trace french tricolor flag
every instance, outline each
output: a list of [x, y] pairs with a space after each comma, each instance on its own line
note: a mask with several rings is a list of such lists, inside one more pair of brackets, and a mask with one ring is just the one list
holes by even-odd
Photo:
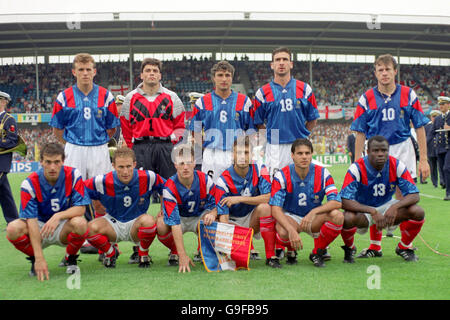
[[204, 266], [208, 272], [217, 272], [227, 270], [248, 269], [252, 239], [253, 237], [253, 229], [229, 224], [214, 222], [208, 226], [204, 225], [203, 221], [200, 221], [199, 228], [200, 249]]

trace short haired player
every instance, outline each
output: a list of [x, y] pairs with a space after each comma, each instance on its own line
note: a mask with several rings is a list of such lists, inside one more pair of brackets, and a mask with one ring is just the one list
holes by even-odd
[[21, 202], [19, 218], [9, 223], [7, 228], [6, 235], [9, 241], [20, 251], [27, 255], [32, 264], [30, 275], [37, 276], [38, 281], [49, 280], [49, 269], [42, 249], [52, 245], [66, 246], [66, 257], [67, 273], [73, 273], [77, 271], [77, 253], [87, 237], [87, 222], [84, 217], [85, 207], [91, 202], [85, 191], [85, 187], [79, 170], [63, 165], [65, 156], [63, 147], [55, 143], [51, 143], [44, 146], [41, 151], [41, 164], [42, 168], [28, 176], [21, 184]]
[[[368, 140], [368, 155], [359, 159], [351, 165], [345, 177], [343, 186], [340, 193], [342, 198], [342, 206], [344, 210], [344, 226], [341, 234], [345, 244], [343, 248], [345, 252], [344, 262], [354, 263], [353, 255], [356, 251], [354, 244], [354, 236], [355, 232], [364, 233], [373, 225], [379, 230], [391, 226], [400, 224], [401, 238], [395, 252], [407, 261], [416, 261], [417, 257], [412, 249], [412, 242], [421, 229], [424, 222], [424, 210], [417, 204], [420, 199], [418, 190], [405, 164], [396, 158], [389, 155], [389, 145], [387, 139], [381, 136], [374, 136]], [[371, 243], [368, 249], [364, 249], [358, 257], [382, 257], [381, 241], [374, 241], [371, 236]], [[403, 194], [401, 200], [392, 199], [397, 186]]]
[[[60, 92], [54, 104], [51, 120], [49, 124], [53, 128], [53, 132], [60, 142], [64, 144], [66, 157], [64, 164], [78, 169], [85, 180], [100, 174], [105, 174], [112, 170], [108, 143], [120, 124], [116, 104], [113, 94], [105, 88], [94, 83], [94, 78], [97, 72], [94, 58], [89, 53], [79, 53], [74, 58], [72, 65], [72, 74], [76, 80], [76, 84]], [[90, 209], [86, 217], [90, 220], [96, 216], [105, 215], [105, 211], [100, 202], [93, 200], [94, 214]], [[95, 253], [96, 251], [86, 243], [81, 250], [82, 253]]]
[[[215, 196], [218, 214], [224, 215], [225, 221], [240, 226], [254, 229], [254, 234], [256, 239], [263, 238], [265, 243], [266, 261], [275, 256], [275, 221], [271, 215], [271, 209], [268, 203], [270, 198], [271, 185], [270, 178], [268, 171], [263, 164], [260, 168], [256, 163], [251, 163], [252, 157], [252, 146], [249, 136], [240, 136], [235, 141], [233, 147], [233, 154], [234, 164], [224, 171], [217, 180]], [[251, 259], [258, 259], [257, 251], [251, 250]]]
[[114, 96], [106, 89], [94, 83], [94, 78], [96, 74], [96, 66], [93, 57], [86, 53], [80, 53], [75, 56], [72, 66], [72, 73], [76, 80], [76, 84], [59, 93], [54, 104], [52, 116], [49, 125], [53, 127], [53, 131], [60, 142], [65, 144], [66, 159], [64, 164], [77, 168], [81, 173], [84, 180], [100, 174], [104, 174], [112, 170], [108, 146], [108, 142], [115, 132], [115, 128], [120, 125]]
[[286, 47], [280, 47], [273, 50], [272, 55], [272, 61], [270, 65], [274, 75], [273, 80], [258, 89], [255, 95], [254, 106], [254, 124], [259, 130], [260, 137], [264, 139], [262, 133], [266, 130], [266, 140], [267, 142], [265, 151], [266, 159], [266, 165], [271, 176], [278, 170], [292, 163], [292, 159], [290, 155], [291, 144], [298, 138], [307, 138], [315, 126], [319, 115], [315, 96], [310, 85], [291, 76], [291, 71], [294, 66], [291, 56], [292, 55], [290, 49]]
[[[355, 147], [355, 161], [361, 157], [364, 148], [365, 140], [377, 135], [385, 136], [389, 144], [389, 154], [403, 162], [408, 169], [412, 178], [416, 178], [418, 173], [424, 180], [429, 176], [430, 172], [427, 156], [426, 136], [424, 127], [430, 120], [425, 116], [418, 97], [415, 91], [407, 86], [396, 84], [395, 79], [398, 72], [396, 59], [390, 54], [379, 55], [374, 64], [374, 72], [377, 82], [376, 86], [366, 91], [359, 99], [350, 129], [356, 132]], [[414, 146], [412, 141], [410, 123], [412, 123], [416, 132], [420, 158], [417, 166]], [[372, 241], [381, 241], [382, 233], [373, 226], [370, 235]], [[396, 195], [397, 199], [401, 199], [401, 192], [397, 189]], [[388, 228], [388, 232], [392, 234], [393, 228]]]
[[[287, 257], [287, 264], [297, 264], [297, 250], [303, 247], [299, 232], [306, 232], [314, 238], [314, 247], [309, 257], [315, 267], [324, 267], [327, 252], [326, 247], [340, 234], [344, 218], [341, 210], [341, 200], [336, 188], [332, 177], [327, 169], [312, 163], [313, 146], [308, 139], [296, 139], [291, 146], [291, 156], [294, 164], [286, 166], [276, 173], [272, 182], [271, 197], [269, 203], [272, 207], [272, 215], [276, 220], [277, 240], [288, 248]], [[327, 202], [322, 204], [323, 198], [327, 196]], [[280, 263], [275, 258], [273, 263]]]
[[179, 272], [190, 272], [190, 265], [194, 266], [194, 263], [186, 253], [183, 238], [183, 234], [187, 232], [193, 232], [197, 234], [200, 220], [204, 221], [205, 225], [209, 225], [217, 219], [217, 210], [215, 206], [215, 200], [214, 196], [215, 186], [211, 178], [205, 173], [195, 170], [194, 150], [191, 145], [181, 144], [174, 149], [173, 157], [177, 173], [168, 179], [165, 184], [163, 194], [163, 214], [159, 216], [157, 221], [158, 229], [158, 238], [170, 251], [168, 264], [172, 266], [179, 265]]
[[151, 215], [147, 214], [152, 193], [156, 191], [162, 195], [162, 191], [165, 180], [159, 175], [149, 170], [136, 170], [136, 159], [134, 151], [126, 147], [121, 147], [114, 152], [113, 159], [114, 170], [104, 175], [97, 176], [86, 181], [87, 190], [91, 198], [101, 201], [108, 213], [104, 216], [95, 219], [89, 222], [89, 232], [88, 241], [96, 248], [104, 253], [103, 265], [108, 268], [115, 268], [119, 252], [113, 244], [123, 241], [130, 241], [138, 245], [139, 267], [144, 268], [150, 267], [151, 260], [149, 256], [149, 248], [156, 235], [156, 219]]
[[[213, 91], [204, 95], [196, 101], [193, 110], [193, 117], [190, 123], [189, 130], [193, 132], [195, 143], [202, 146], [202, 140], [204, 149], [201, 170], [211, 176], [215, 182], [221, 173], [232, 164], [232, 147], [235, 137], [249, 130], [254, 130], [253, 121], [250, 114], [252, 107], [252, 101], [245, 95], [232, 90], [232, 82], [235, 70], [233, 66], [227, 61], [220, 61], [213, 66], [211, 70], [211, 77], [215, 87]], [[202, 136], [202, 130], [204, 130], [204, 139]]]

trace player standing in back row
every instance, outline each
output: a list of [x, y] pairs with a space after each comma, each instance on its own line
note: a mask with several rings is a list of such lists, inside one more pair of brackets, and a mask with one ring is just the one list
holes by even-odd
[[205, 133], [203, 144], [204, 149], [202, 163], [202, 171], [210, 175], [214, 182], [216, 181], [222, 172], [232, 165], [233, 161], [232, 149], [235, 137], [250, 133], [250, 129], [254, 129], [252, 120], [250, 113], [252, 106], [251, 100], [243, 94], [234, 92], [231, 87], [235, 71], [234, 67], [226, 61], [220, 61], [211, 68], [211, 77], [215, 86], [214, 90], [198, 99], [195, 104], [193, 110], [193, 117], [190, 124], [189, 129], [194, 135], [194, 140], [197, 146], [202, 144], [202, 128]]
[[[411, 136], [410, 122], [412, 122], [416, 132], [420, 155], [418, 170], [419, 175], [425, 180], [430, 172], [427, 156], [426, 136], [424, 126], [430, 121], [424, 114], [417, 96], [412, 88], [395, 83], [395, 77], [397, 73], [397, 63], [393, 56], [389, 54], [378, 56], [375, 62], [375, 74], [377, 81], [377, 86], [368, 90], [360, 97], [350, 129], [356, 131], [355, 150], [355, 161], [362, 157], [365, 140], [377, 135], [385, 137], [389, 144], [389, 155], [395, 157], [405, 164], [413, 179], [417, 177], [416, 161], [415, 152]], [[372, 243], [369, 249], [377, 251], [382, 247], [373, 244], [382, 241], [382, 231], [372, 226], [370, 230], [370, 236]], [[403, 196], [398, 188], [396, 194], [397, 200]], [[392, 228], [387, 230], [393, 232]]]
[[59, 93], [55, 102], [51, 120], [49, 125], [53, 127], [53, 131], [58, 140], [65, 145], [66, 160], [64, 164], [78, 169], [84, 180], [97, 175], [106, 173], [112, 170], [108, 146], [108, 142], [115, 132], [116, 128], [120, 123], [118, 118], [117, 109], [112, 93], [93, 82], [96, 72], [95, 62], [91, 54], [81, 53], [75, 56], [72, 67], [72, 73], [76, 79], [76, 84]]
[[259, 129], [261, 134], [261, 129], [266, 129], [267, 144], [266, 145], [266, 164], [272, 176], [278, 170], [292, 163], [291, 152], [291, 145], [297, 138], [307, 138], [316, 124], [316, 122], [319, 117], [316, 100], [311, 87], [306, 83], [291, 77], [291, 71], [293, 68], [293, 63], [290, 50], [285, 47], [276, 48], [272, 53], [272, 57], [271, 68], [274, 73], [273, 81], [263, 86], [256, 92], [254, 104], [254, 124]]

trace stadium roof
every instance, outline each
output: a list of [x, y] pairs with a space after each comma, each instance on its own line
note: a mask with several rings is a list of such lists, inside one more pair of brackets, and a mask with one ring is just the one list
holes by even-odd
[[186, 10], [182, 4], [189, 1], [176, 1], [175, 11], [169, 11], [166, 4], [165, 11], [159, 6], [148, 11], [144, 10], [131, 12], [119, 7], [89, 8], [91, 12], [79, 13], [73, 7], [63, 10], [60, 6], [53, 10], [40, 6], [38, 10], [22, 10], [9, 5], [0, 15], [0, 56], [14, 56], [74, 54], [82, 51], [94, 54], [109, 53], [121, 53], [178, 52], [269, 52], [276, 46], [287, 45], [295, 52], [305, 53], [376, 54], [389, 52], [395, 55], [450, 58], [450, 18], [445, 1], [435, 1], [444, 5], [441, 9], [419, 2], [426, 8], [418, 12], [398, 8], [390, 8], [389, 13], [374, 12], [352, 11], [345, 7], [341, 11], [329, 12], [338, 9], [321, 7], [307, 12], [292, 10], [288, 12], [272, 11], [270, 7], [257, 11], [247, 7], [242, 11], [220, 11], [206, 7], [202, 10]]

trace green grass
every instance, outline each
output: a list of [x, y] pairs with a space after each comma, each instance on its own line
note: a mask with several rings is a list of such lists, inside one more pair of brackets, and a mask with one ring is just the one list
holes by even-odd
[[[299, 264], [294, 266], [288, 266], [283, 261], [283, 269], [274, 270], [265, 266], [264, 260], [250, 262], [250, 271], [209, 273], [198, 262], [190, 274], [178, 274], [176, 268], [166, 266], [168, 250], [156, 239], [150, 248], [154, 263], [150, 269], [143, 270], [134, 265], [127, 264], [132, 244], [125, 242], [118, 244], [122, 253], [114, 270], [105, 269], [97, 259], [97, 255], [80, 255], [81, 276], [80, 289], [68, 290], [67, 283], [69, 275], [65, 274], [65, 269], [57, 266], [64, 253], [64, 249], [53, 245], [44, 251], [50, 269], [50, 280], [42, 283], [28, 276], [30, 265], [23, 254], [16, 250], [5, 238], [5, 222], [1, 218], [0, 229], [0, 300], [21, 299], [106, 299], [116, 299], [123, 300], [134, 299], [171, 300], [185, 299], [240, 300], [288, 300], [341, 299], [446, 299], [450, 298], [449, 258], [432, 252], [418, 237], [414, 242], [420, 259], [418, 263], [407, 263], [397, 256], [394, 251], [398, 242], [397, 238], [383, 238], [383, 257], [365, 260], [358, 259], [354, 265], [343, 264], [342, 238], [338, 237], [329, 250], [333, 259], [326, 263], [326, 268], [314, 268], [308, 258], [313, 245], [312, 239], [307, 235], [302, 233], [304, 248], [299, 254]], [[420, 235], [434, 249], [446, 254], [450, 254], [449, 232], [450, 228], [450, 214], [449, 203], [443, 201], [444, 190], [434, 188], [429, 184], [419, 186], [421, 193], [434, 197], [422, 196], [420, 204], [426, 210], [426, 222]], [[367, 269], [373, 265], [378, 266], [380, 271], [380, 289], [368, 289], [367, 282], [370, 276]], [[17, 204], [19, 201], [19, 192], [20, 184], [27, 174], [10, 174], [9, 178]], [[342, 165], [329, 168], [339, 189], [347, 167]], [[189, 233], [184, 236], [187, 251], [192, 254], [196, 251], [196, 237]], [[355, 243], [359, 251], [369, 245], [369, 234], [355, 236]], [[262, 240], [256, 240], [254, 244], [264, 258], [264, 245]], [[157, 214], [159, 205], [151, 205], [150, 214]], [[395, 235], [400, 233], [397, 228]]]

